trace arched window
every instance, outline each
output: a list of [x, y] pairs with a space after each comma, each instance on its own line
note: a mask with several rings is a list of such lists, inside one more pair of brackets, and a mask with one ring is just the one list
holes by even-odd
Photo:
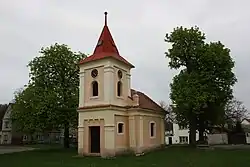
[[122, 82], [120, 81], [118, 81], [117, 86], [117, 96], [121, 96], [122, 94]]
[[123, 134], [124, 132], [124, 123], [120, 122], [119, 121], [117, 128], [118, 134]]
[[92, 84], [92, 96], [98, 96], [98, 82], [97, 81], [93, 81]]

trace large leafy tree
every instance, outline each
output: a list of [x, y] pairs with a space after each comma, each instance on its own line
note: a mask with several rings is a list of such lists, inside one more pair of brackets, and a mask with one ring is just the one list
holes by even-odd
[[[203, 50], [205, 35], [199, 31], [197, 27], [189, 29], [181, 27], [177, 27], [170, 34], [166, 34], [165, 41], [171, 44], [172, 46], [165, 54], [170, 60], [169, 67], [174, 69], [185, 68], [180, 74], [173, 79], [173, 83], [171, 86], [171, 94], [170, 96], [173, 103], [178, 109], [175, 110], [177, 118], [177, 120], [184, 120], [181, 122], [189, 124], [190, 133], [189, 134], [190, 144], [195, 144], [196, 122], [196, 117], [195, 112], [199, 106], [195, 105], [195, 101], [192, 101], [192, 97], [183, 95], [184, 94], [192, 92], [192, 88], [185, 84], [191, 82], [191, 85], [193, 85], [192, 81], [195, 82], [194, 77], [196, 77], [192, 72], [197, 64], [197, 59]], [[183, 90], [180, 92], [177, 90]], [[186, 97], [190, 97], [187, 100]]]
[[37, 95], [39, 92], [36, 91], [36, 86], [35, 88], [33, 84], [31, 84], [26, 87], [26, 85], [23, 89], [19, 89], [19, 90], [15, 92], [15, 102], [12, 107], [14, 109], [11, 113], [12, 120], [15, 127], [15, 130], [23, 132], [31, 135], [35, 132], [39, 132], [44, 130], [48, 125], [48, 121], [44, 120], [41, 119], [46, 117], [41, 117], [41, 111], [40, 113], [38, 109], [39, 109], [37, 104], [39, 104], [41, 99]]
[[225, 106], [228, 101], [233, 98], [233, 93], [232, 86], [235, 84], [236, 80], [235, 74], [232, 71], [234, 64], [233, 60], [230, 56], [230, 50], [224, 46], [221, 42], [213, 42], [204, 45], [204, 51], [201, 55], [199, 59], [199, 65], [195, 71], [200, 77], [200, 83], [207, 86], [206, 87], [205, 91], [208, 93], [206, 99], [206, 103], [202, 109], [202, 112], [198, 116], [199, 139], [202, 141], [204, 140], [204, 133], [205, 129], [216, 124], [220, 124], [220, 121], [223, 120], [223, 115], [225, 115]]
[[[78, 104], [79, 76], [79, 68], [77, 64], [82, 58], [86, 57], [86, 55], [82, 53], [76, 53], [72, 52], [70, 48], [65, 44], [55, 44], [40, 50], [41, 55], [35, 58], [29, 62], [28, 66], [30, 69], [30, 79], [29, 86], [21, 93], [16, 95], [16, 100], [20, 99], [20, 104], [16, 103], [17, 108], [16, 111], [20, 113], [19, 116], [25, 117], [21, 114], [21, 110], [27, 110], [27, 112], [32, 112], [36, 117], [31, 116], [32, 122], [31, 124], [36, 128], [36, 123], [43, 130], [47, 129], [62, 128], [64, 129], [64, 146], [69, 148], [69, 128], [77, 124], [77, 113], [76, 109]], [[25, 103], [23, 96], [30, 96], [33, 98], [27, 97], [30, 101], [24, 109], [19, 109], [23, 103]], [[24, 120], [23, 123], [24, 123], [28, 120]]]
[[[228, 100], [232, 98], [232, 86], [236, 81], [235, 75], [232, 71], [234, 64], [229, 53], [229, 49], [225, 48], [220, 42], [205, 44], [205, 35], [196, 27], [189, 28], [177, 27], [171, 33], [166, 35], [165, 41], [171, 44], [172, 46], [166, 53], [166, 55], [170, 60], [169, 64], [170, 68], [180, 69], [180, 73], [173, 78], [173, 83], [171, 83], [171, 92], [170, 96], [172, 101], [176, 106], [176, 110], [177, 120], [182, 120], [182, 123], [185, 123], [189, 125], [190, 144], [195, 145], [195, 134], [197, 129], [203, 133], [207, 122], [215, 123], [222, 114], [218, 108]], [[210, 111], [212, 108], [217, 110]]]

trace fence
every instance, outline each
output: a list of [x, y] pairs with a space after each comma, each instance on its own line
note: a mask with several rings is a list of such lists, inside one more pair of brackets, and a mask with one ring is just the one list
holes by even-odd
[[208, 134], [207, 136], [208, 140], [208, 144], [210, 145], [223, 144], [228, 144], [228, 137], [226, 133], [222, 133], [218, 134]]

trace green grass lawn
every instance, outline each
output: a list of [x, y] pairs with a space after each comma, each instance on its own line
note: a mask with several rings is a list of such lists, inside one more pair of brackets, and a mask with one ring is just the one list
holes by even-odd
[[0, 162], [1, 166], [6, 167], [130, 167], [147, 167], [151, 166], [158, 167], [163, 167], [167, 166], [172, 167], [225, 167], [250, 166], [250, 150], [205, 150], [193, 149], [182, 147], [174, 147], [172, 148], [166, 148], [165, 150], [149, 153], [143, 156], [139, 157], [132, 156], [128, 157], [118, 157], [112, 160], [104, 159], [96, 157], [75, 157], [77, 154], [76, 150], [72, 150], [68, 151], [55, 149], [53, 150], [40, 150], [25, 152], [21, 152], [17, 153], [0, 155]]

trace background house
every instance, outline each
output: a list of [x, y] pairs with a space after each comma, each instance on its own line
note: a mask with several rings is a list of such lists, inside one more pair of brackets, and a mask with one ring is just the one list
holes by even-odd
[[249, 144], [250, 144], [250, 119], [244, 119], [242, 122], [242, 127], [246, 135], [246, 143]]
[[245, 125], [250, 125], [250, 119], [243, 119], [242, 124]]
[[6, 111], [4, 111], [3, 117], [1, 119], [0, 139], [0, 144], [20, 144], [22, 140], [22, 136], [21, 133], [15, 131], [14, 127], [12, 125], [11, 118], [12, 104], [14, 103], [9, 103], [8, 107], [7, 107]]
[[[189, 129], [187, 127], [178, 125], [178, 124], [167, 122], [166, 121], [165, 128], [166, 128], [165, 135], [165, 140], [166, 144], [188, 144], [189, 142]], [[200, 139], [199, 138], [199, 136], [197, 132], [196, 134], [196, 140]]]
[[240, 123], [239, 121], [241, 128], [237, 130], [237, 125], [234, 125], [233, 127], [226, 125], [224, 126], [226, 127], [221, 127], [217, 126], [213, 127], [213, 128], [208, 135], [208, 143], [209, 145], [222, 144], [250, 144], [250, 124], [249, 119], [245, 119]]
[[[64, 138], [63, 134], [63, 130], [50, 130], [42, 132], [36, 132], [32, 135], [23, 133], [21, 132], [17, 132], [15, 129], [15, 125], [12, 124], [11, 117], [12, 107], [13, 103], [10, 103], [5, 111], [1, 113], [0, 118], [0, 144], [20, 144], [39, 143], [62, 143]], [[74, 140], [76, 140], [77, 129], [70, 129], [70, 138]]]
[[7, 110], [5, 111], [4, 112], [1, 122], [0, 140], [0, 144], [11, 144], [12, 134], [11, 132], [12, 130], [11, 124], [10, 117], [11, 104], [9, 104]]

